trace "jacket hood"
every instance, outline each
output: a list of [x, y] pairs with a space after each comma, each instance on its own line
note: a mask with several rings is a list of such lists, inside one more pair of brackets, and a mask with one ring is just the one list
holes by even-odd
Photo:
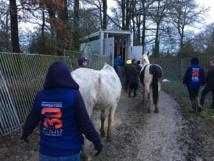
[[199, 59], [197, 57], [193, 57], [191, 60], [191, 64], [198, 65], [199, 63]]
[[45, 81], [43, 86], [45, 89], [48, 88], [56, 88], [65, 87], [74, 89], [78, 90], [79, 89], [79, 85], [75, 82], [73, 78], [71, 77], [70, 70], [66, 64], [64, 62], [60, 61], [55, 61], [57, 62], [52, 63], [48, 69], [48, 70]]

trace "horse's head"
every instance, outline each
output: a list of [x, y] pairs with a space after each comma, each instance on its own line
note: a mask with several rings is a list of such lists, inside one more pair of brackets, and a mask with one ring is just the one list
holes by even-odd
[[143, 53], [142, 60], [142, 65], [144, 66], [148, 64], [150, 64], [149, 58], [148, 57], [148, 53], [144, 54]]

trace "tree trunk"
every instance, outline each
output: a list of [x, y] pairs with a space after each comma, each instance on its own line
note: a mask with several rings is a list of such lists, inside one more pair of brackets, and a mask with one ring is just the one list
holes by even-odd
[[79, 42], [79, 0], [74, 0], [74, 41], [73, 39], [74, 45], [74, 49], [79, 50], [79, 45], [80, 47]]
[[20, 53], [19, 37], [18, 24], [17, 13], [17, 9], [16, 0], [10, 0], [10, 13], [11, 27], [11, 31], [12, 47], [12, 52]]
[[107, 29], [107, 0], [103, 0], [103, 23], [102, 28], [103, 30]]
[[[154, 57], [157, 57], [155, 58], [159, 57], [159, 28], [160, 24], [158, 22], [157, 24], [156, 30], [155, 41], [155, 46], [153, 50]], [[158, 19], [158, 21], [159, 21], [159, 20]]]
[[143, 19], [143, 23], [142, 36], [142, 56], [145, 52], [145, 39], [146, 25], [146, 15], [145, 6], [144, 8], [144, 12]]
[[129, 6], [130, 1], [129, 3], [130, 0], [126, 0], [126, 19], [125, 26], [125, 30], [129, 30], [130, 20], [130, 4]]

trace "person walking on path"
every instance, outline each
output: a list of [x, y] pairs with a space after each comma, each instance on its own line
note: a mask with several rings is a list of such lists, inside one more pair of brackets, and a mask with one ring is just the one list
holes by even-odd
[[132, 89], [134, 93], [134, 97], [136, 97], [136, 91], [138, 87], [139, 79], [139, 74], [140, 72], [137, 68], [137, 63], [136, 59], [133, 59], [132, 62], [129, 74], [129, 86], [128, 97], [131, 97]]
[[122, 66], [123, 66], [122, 59], [121, 60], [121, 55], [117, 56], [114, 58], [114, 68], [117, 74], [119, 75], [119, 68], [117, 67]]
[[127, 59], [125, 66], [124, 64], [124, 68], [125, 78], [125, 82], [124, 89], [125, 87], [125, 92], [127, 92], [129, 84], [129, 74], [131, 67], [132, 61], [130, 57]]
[[28, 137], [39, 123], [40, 121], [40, 139], [39, 160], [42, 161], [68, 161], [80, 161], [80, 152], [84, 143], [82, 134], [84, 134], [89, 141], [93, 142], [94, 145], [97, 152], [95, 156], [99, 155], [101, 153], [103, 146], [99, 136], [90, 119], [88, 114], [82, 97], [79, 91], [79, 86], [70, 75], [70, 71], [68, 67], [64, 62], [60, 61], [56, 61], [50, 65], [45, 80], [42, 90], [38, 92], [35, 98], [32, 110], [30, 112], [24, 124], [21, 139], [28, 142]]
[[213, 109], [214, 109], [214, 61], [213, 59], [210, 63], [210, 68], [206, 76], [205, 82], [205, 86], [203, 90], [202, 91], [200, 101], [200, 105], [203, 106], [204, 104], [205, 98], [209, 91], [210, 92], [211, 90], [212, 96], [212, 102], [210, 108]]
[[203, 68], [199, 65], [199, 59], [196, 57], [192, 57], [191, 61], [191, 65], [188, 66], [184, 75], [183, 80], [183, 86], [188, 88], [189, 98], [191, 102], [192, 106], [192, 112], [196, 112], [197, 108], [199, 113], [201, 109], [199, 108], [198, 101], [198, 96], [200, 87], [202, 87], [203, 89], [204, 83], [204, 72]]

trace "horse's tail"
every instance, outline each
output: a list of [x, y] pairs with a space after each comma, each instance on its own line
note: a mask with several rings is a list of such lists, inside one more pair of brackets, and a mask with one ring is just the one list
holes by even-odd
[[153, 77], [152, 84], [153, 98], [153, 103], [156, 104], [157, 104], [159, 95], [158, 92], [159, 92], [158, 89], [158, 79], [162, 77], [162, 71], [160, 67], [156, 65], [155, 64], [152, 71]]

